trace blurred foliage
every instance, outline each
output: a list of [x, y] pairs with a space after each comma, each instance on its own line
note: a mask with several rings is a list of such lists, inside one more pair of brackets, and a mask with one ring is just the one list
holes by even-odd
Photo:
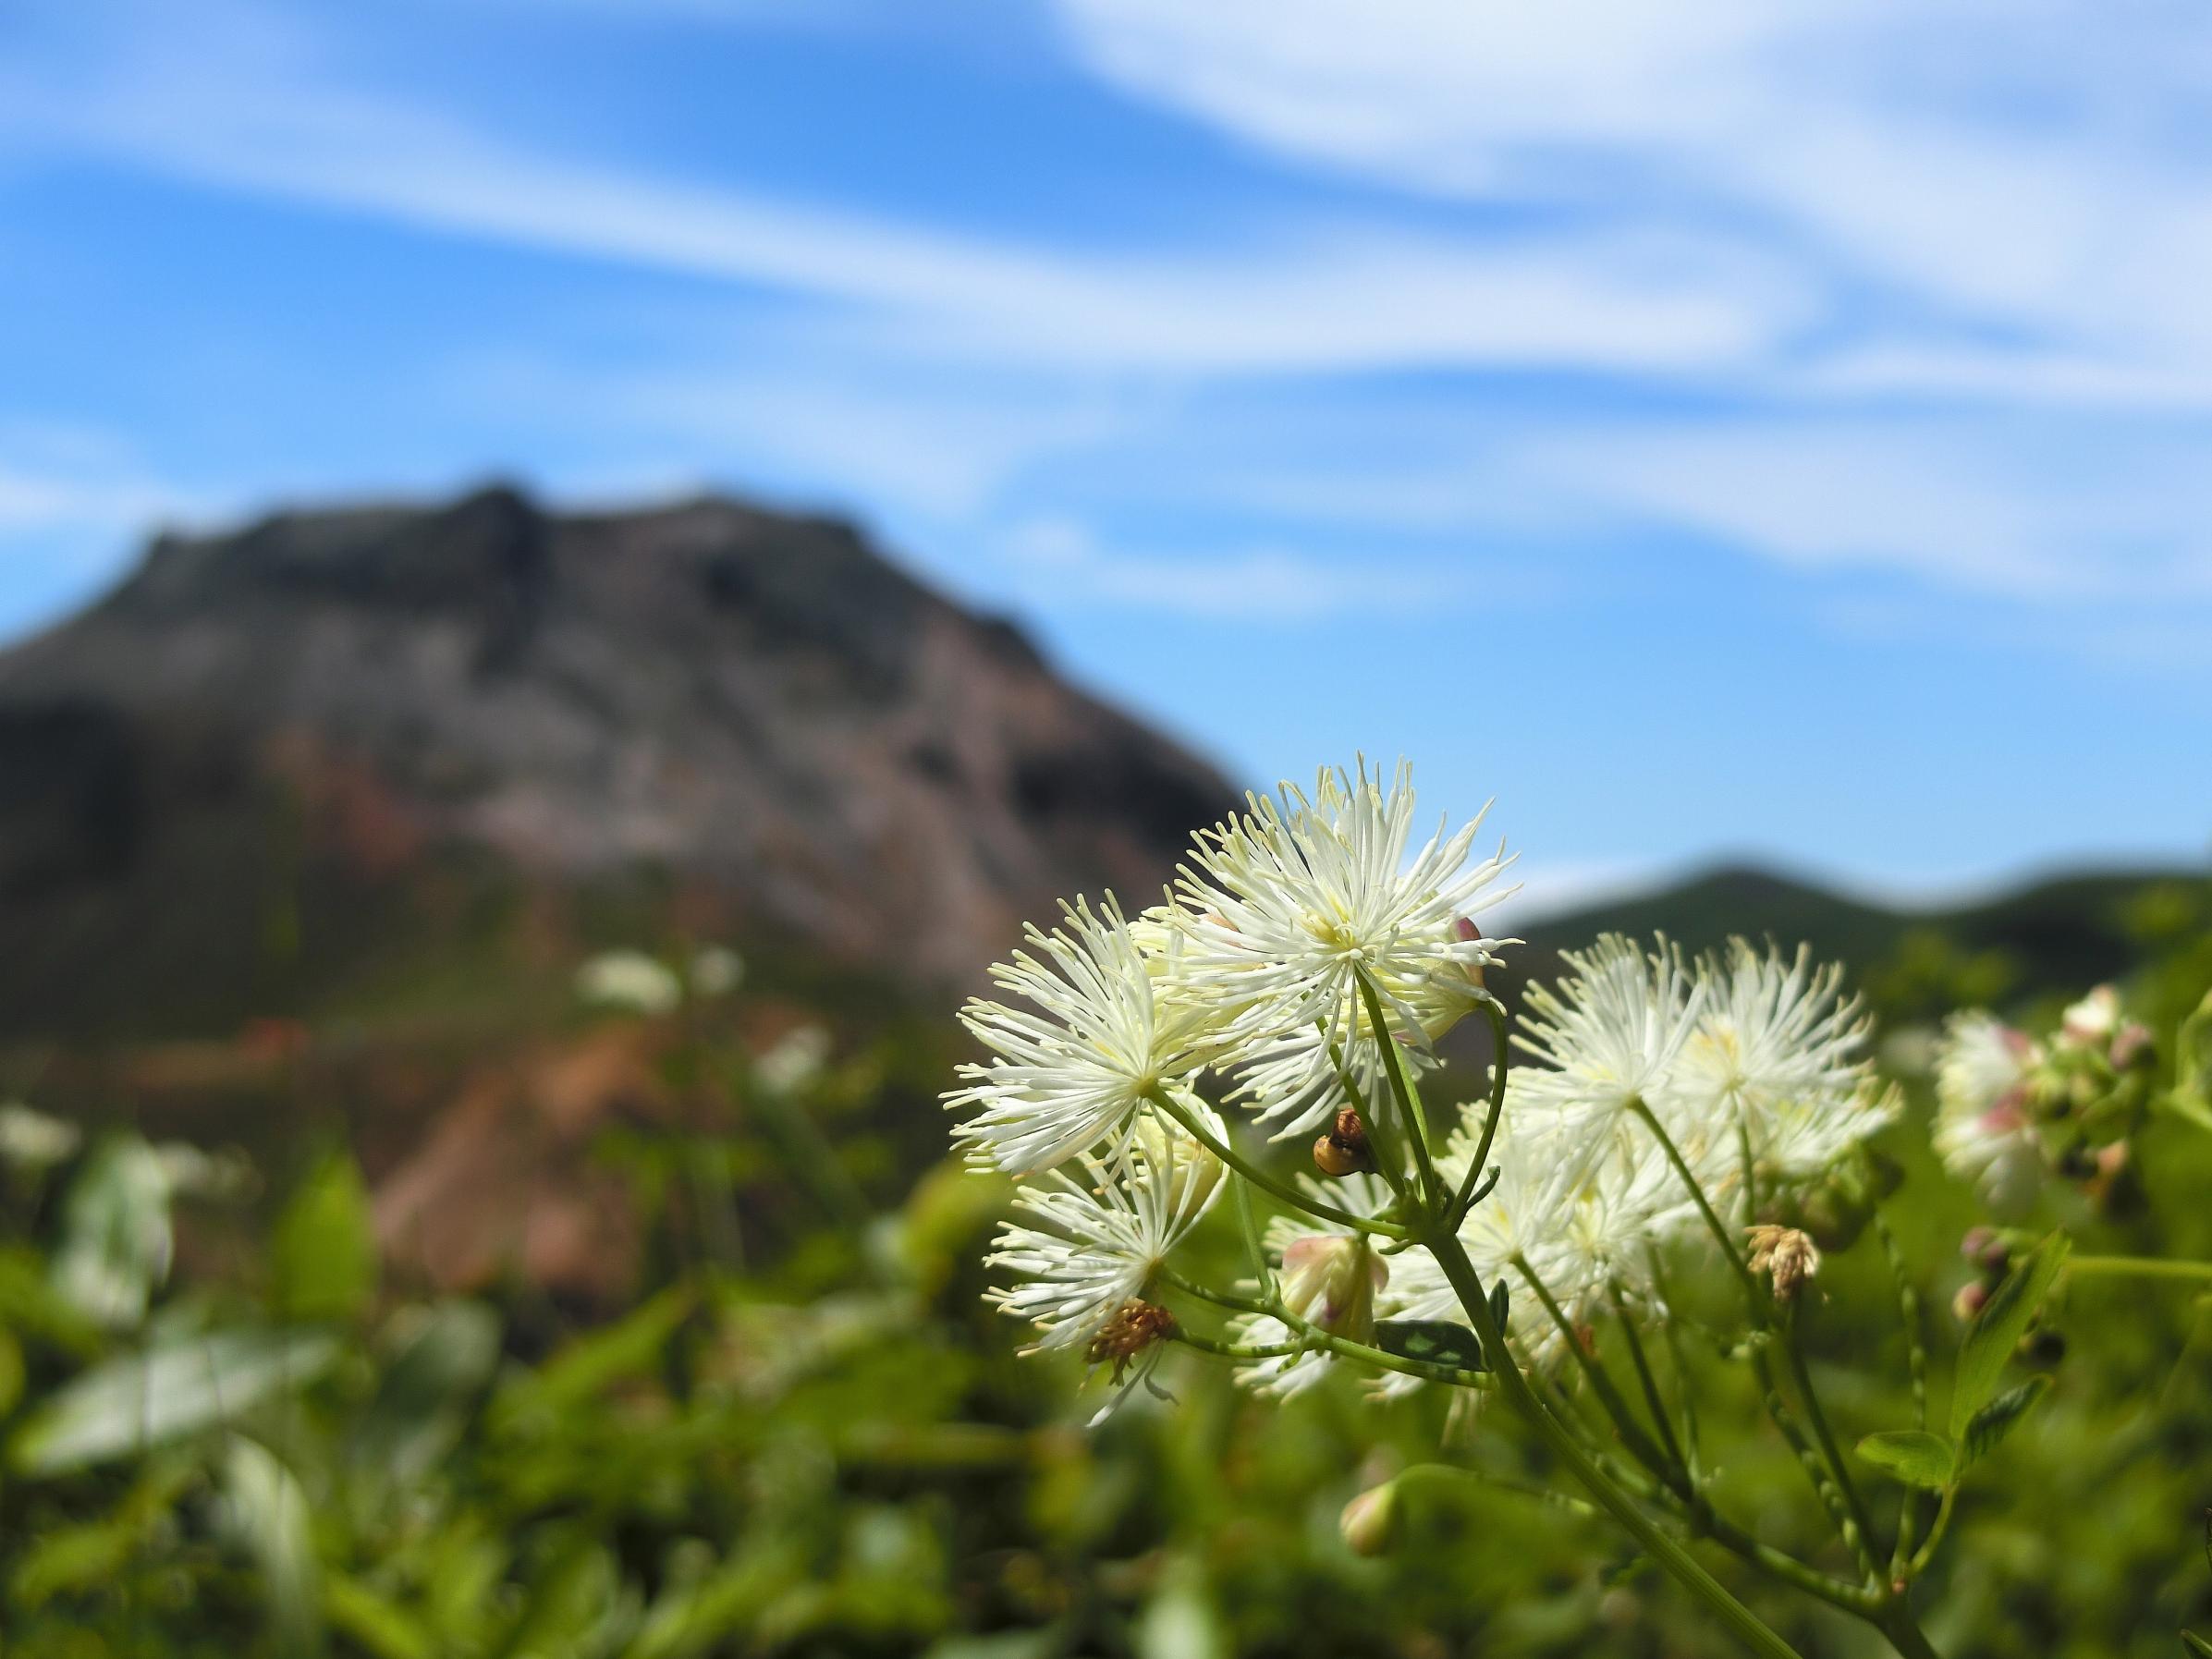
[[[674, 1076], [721, 1076], [744, 1110], [705, 1128], [609, 1128], [597, 1156], [624, 1177], [648, 1239], [643, 1294], [608, 1319], [550, 1309], [524, 1286], [469, 1298], [433, 1296], [379, 1266], [368, 1189], [344, 1149], [326, 1150], [262, 1211], [177, 1150], [115, 1131], [0, 1173], [0, 1637], [9, 1656], [322, 1653], [394, 1659], [453, 1655], [930, 1654], [933, 1659], [1045, 1659], [1051, 1655], [1695, 1655], [1724, 1651], [1695, 1608], [1579, 1505], [1545, 1496], [1542, 1455], [1506, 1421], [1451, 1417], [1436, 1395], [1378, 1405], [1347, 1376], [1283, 1405], [1240, 1394], [1220, 1369], [1184, 1354], [1162, 1370], [1176, 1404], [1139, 1400], [1094, 1432], [1078, 1367], [1017, 1357], [1020, 1332], [983, 1307], [981, 1254], [1007, 1195], [1002, 1183], [940, 1165], [881, 1204], [941, 1122], [874, 1127], [868, 1102], [935, 1064], [886, 1043], [839, 1062], [804, 1045], [757, 1057], [703, 1020], [667, 1062]], [[2188, 1287], [2086, 1279], [2062, 1287], [2031, 1346], [2050, 1394], [1965, 1483], [1953, 1539], [1925, 1589], [1925, 1624], [1948, 1656], [2172, 1655], [2182, 1626], [2212, 1627], [2203, 1527], [2212, 1498], [2212, 1300]], [[1799, 1467], [1764, 1428], [1746, 1368], [1714, 1338], [1729, 1287], [1689, 1253], [1674, 1265], [1684, 1362], [1696, 1373], [1723, 1505], [1770, 1540], [1817, 1555], [1826, 1524]], [[1803, 1314], [1820, 1378], [1846, 1441], [1912, 1421], [1898, 1297], [1873, 1231], [1829, 1259]], [[2046, 1201], [2083, 1250], [2212, 1257], [2212, 1134], [2161, 1116], [2141, 1141], [2138, 1175], [2095, 1207], [2063, 1187]], [[1974, 1274], [1956, 1247], [1981, 1215], [1927, 1153], [1925, 1080], [1907, 1076], [1914, 1109], [1886, 1144], [1906, 1177], [1885, 1208], [1925, 1312], [1940, 1412], [1959, 1340], [1950, 1298]], [[2145, 953], [2129, 1001], [2164, 1036], [2212, 985], [2212, 897], [2181, 883], [2138, 895], [2125, 920]], [[1911, 1022], [2010, 986], [1991, 955], [1907, 936], [1868, 981], [1909, 1057]], [[1868, 1632], [1711, 1560], [1810, 1659], [1882, 1652]], [[1356, 1557], [1337, 1531], [1346, 1500], [1399, 1469], [1442, 1462], [1456, 1470], [1409, 1483], [1392, 1549]], [[258, 1236], [251, 1251], [195, 1269], [180, 1245], [213, 1214]], [[1234, 1221], [1221, 1215], [1197, 1244], [1234, 1275]], [[1867, 1475], [1879, 1515], [1892, 1515], [1902, 1490]]]

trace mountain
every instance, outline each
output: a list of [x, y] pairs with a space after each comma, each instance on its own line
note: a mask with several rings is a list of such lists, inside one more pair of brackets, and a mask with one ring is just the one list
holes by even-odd
[[1192, 824], [1214, 821], [1234, 796], [1209, 765], [1060, 679], [1014, 626], [967, 612], [887, 563], [851, 525], [711, 498], [632, 513], [556, 513], [507, 487], [445, 504], [283, 513], [226, 535], [159, 537], [133, 574], [91, 609], [0, 658], [0, 1035], [133, 1037], [225, 1034], [251, 1019], [501, 993], [548, 978], [591, 946], [669, 939], [731, 940], [770, 972], [873, 976], [919, 997], [965, 987], [1063, 893], [1156, 890]]
[[2035, 882], [1987, 898], [1954, 906], [1905, 909], [1868, 903], [1757, 869], [1727, 866], [1646, 894], [1533, 920], [1523, 929], [1529, 943], [1513, 956], [1519, 978], [1542, 981], [1557, 975], [1559, 951], [1584, 945], [1607, 930], [1649, 938], [1662, 933], [1693, 953], [1722, 945], [1732, 934], [1792, 948], [1807, 943], [1818, 958], [1842, 962], [1890, 1014], [1931, 1012], [1961, 980], [1986, 998], [2070, 994], [2140, 966], [2157, 919], [2145, 904], [2168, 889], [2202, 889], [2204, 871], [2133, 871], [2072, 874]]

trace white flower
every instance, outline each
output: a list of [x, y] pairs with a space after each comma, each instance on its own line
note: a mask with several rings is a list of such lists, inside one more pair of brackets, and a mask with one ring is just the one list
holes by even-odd
[[81, 1132], [70, 1122], [41, 1113], [19, 1102], [0, 1103], [0, 1161], [36, 1172], [67, 1161], [81, 1142]]
[[[1240, 1091], [1284, 1139], [1325, 1126], [1343, 1101], [1331, 1044], [1368, 1080], [1380, 1080], [1378, 1042], [1392, 1040], [1423, 1059], [1436, 1038], [1488, 996], [1481, 979], [1503, 941], [1485, 939], [1468, 919], [1504, 894], [1485, 894], [1505, 866], [1503, 856], [1473, 861], [1470, 852], [1483, 815], [1447, 838], [1441, 830], [1408, 858], [1414, 804], [1409, 768], [1401, 763], [1388, 791], [1363, 761], [1356, 775], [1325, 769], [1311, 796], [1286, 783], [1276, 799], [1249, 796], [1250, 811], [1197, 836], [1192, 863], [1179, 879], [1178, 980], [1219, 1017], [1223, 1057], [1240, 1072]], [[1390, 1031], [1375, 1033], [1363, 1006], [1360, 974], [1375, 982]]]
[[788, 1031], [753, 1063], [754, 1078], [772, 1093], [783, 1096], [793, 1095], [812, 1085], [821, 1075], [828, 1059], [833, 1043], [829, 1032], [820, 1025], [802, 1024]]
[[989, 1293], [994, 1305], [1035, 1325], [1041, 1334], [1029, 1351], [1088, 1346], [1131, 1299], [1142, 1299], [1167, 1256], [1207, 1211], [1221, 1186], [1218, 1170], [1204, 1176], [1185, 1166], [1215, 1161], [1192, 1142], [1172, 1133], [1160, 1138], [1155, 1153], [1109, 1162], [1085, 1154], [1077, 1161], [1082, 1180], [1058, 1169], [1017, 1192], [1015, 1202], [1028, 1216], [1004, 1223], [987, 1264], [1008, 1269], [1024, 1282]]
[[962, 1012], [963, 1022], [997, 1057], [959, 1068], [969, 1086], [946, 1095], [948, 1109], [982, 1109], [956, 1131], [978, 1160], [1016, 1175], [1034, 1173], [1121, 1137], [1153, 1090], [1180, 1080], [1192, 1067], [1192, 1045], [1199, 1029], [1191, 1008], [1159, 996], [1150, 968], [1111, 894], [1098, 912], [1082, 900], [1064, 908], [1065, 924], [1047, 934], [1031, 927], [1026, 934], [1044, 958], [1021, 950], [991, 970], [995, 982], [1033, 1003], [1041, 1014], [975, 999]]
[[651, 1017], [667, 1014], [682, 1001], [683, 986], [677, 974], [659, 960], [639, 950], [624, 949], [603, 953], [587, 960], [576, 970], [575, 986], [579, 998], [591, 1005], [619, 1008]]
[[[1556, 990], [1534, 986], [1516, 1043], [1546, 1067], [1519, 1074], [1526, 1110], [1556, 1116], [1575, 1132], [1577, 1159], [1586, 1162], [1601, 1156], [1619, 1135], [1623, 1116], [1636, 1102], [1659, 1108], [1670, 1068], [1693, 1031], [1700, 1002], [1676, 952], [1647, 954], [1633, 940], [1607, 933], [1589, 952], [1562, 954], [1569, 971]], [[1632, 1141], [1648, 1136], [1639, 1128]]]
[[2120, 1026], [2120, 1004], [2117, 989], [2109, 984], [2096, 987], [2063, 1012], [2059, 1041], [2062, 1046], [2080, 1048], [2101, 1048], [2108, 1044]]
[[1987, 1202], [2001, 1212], [2023, 1206], [2041, 1177], [2044, 1160], [2029, 1106], [2029, 1082], [2045, 1055], [2034, 1040], [1978, 1009], [1954, 1014], [1948, 1023], [1937, 1067], [1937, 1119], [1934, 1134], [1935, 1148], [1950, 1173], [1975, 1184]]
[[690, 973], [691, 988], [696, 994], [705, 998], [718, 997], [736, 990], [742, 982], [745, 968], [742, 957], [735, 950], [724, 945], [708, 945], [698, 950], [692, 958]]
[[1854, 1000], [1840, 996], [1841, 968], [1814, 969], [1807, 946], [1787, 960], [1775, 949], [1762, 953], [1736, 938], [1724, 958], [1708, 958], [1699, 963], [1700, 1010], [1693, 1031], [1669, 1069], [1663, 1089], [1671, 1115], [1690, 1128], [1741, 1125], [1759, 1171], [1787, 1180], [1816, 1176], [1895, 1115], [1895, 1093], [1875, 1090], [1867, 1042], [1872, 1024]]

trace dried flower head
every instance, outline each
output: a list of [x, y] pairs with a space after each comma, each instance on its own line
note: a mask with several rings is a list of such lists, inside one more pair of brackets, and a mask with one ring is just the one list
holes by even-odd
[[1769, 1275], [1775, 1297], [1781, 1301], [1792, 1300], [1803, 1282], [1817, 1275], [1822, 1259], [1820, 1250], [1808, 1235], [1795, 1228], [1762, 1223], [1750, 1227], [1751, 1248], [1749, 1263], [1754, 1273]]
[[1111, 1382], [1120, 1384], [1130, 1362], [1156, 1345], [1173, 1338], [1178, 1322], [1167, 1309], [1136, 1298], [1124, 1302], [1088, 1342], [1083, 1352], [1087, 1361], [1094, 1365], [1111, 1365]]

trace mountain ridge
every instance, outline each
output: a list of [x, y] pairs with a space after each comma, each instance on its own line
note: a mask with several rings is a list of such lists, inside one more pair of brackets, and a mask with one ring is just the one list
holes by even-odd
[[468, 933], [503, 904], [515, 929], [574, 933], [576, 946], [619, 941], [620, 927], [722, 935], [888, 976], [916, 991], [966, 984], [1060, 894], [1111, 885], [1143, 892], [1165, 877], [1191, 825], [1218, 816], [1234, 794], [1207, 762], [1057, 677], [1018, 627], [965, 610], [892, 564], [850, 523], [708, 495], [633, 511], [551, 512], [508, 485], [439, 504], [285, 510], [223, 533], [158, 536], [135, 571], [84, 611], [0, 653], [0, 913], [18, 948], [0, 970], [0, 1030], [215, 1031], [371, 975], [403, 972], [408, 933]]

